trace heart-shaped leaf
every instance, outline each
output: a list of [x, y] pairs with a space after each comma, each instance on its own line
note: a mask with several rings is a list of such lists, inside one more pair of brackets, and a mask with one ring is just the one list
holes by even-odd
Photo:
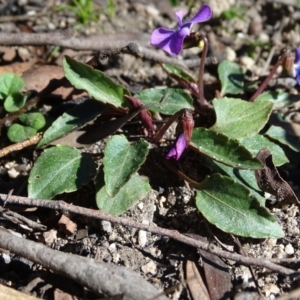
[[[190, 109], [194, 109], [193, 104], [192, 106], [193, 101], [190, 95], [181, 89], [177, 89], [169, 88], [161, 89], [149, 88], [151, 89], [146, 89], [135, 95], [135, 97], [139, 99], [144, 105], [156, 104], [158, 105], [149, 106], [149, 110], [161, 113], [168, 115], [172, 115], [184, 108]], [[163, 99], [162, 103], [158, 103], [162, 100]]]
[[268, 148], [269, 150], [272, 154], [274, 163], [276, 166], [280, 166], [284, 164], [289, 162], [289, 161], [284, 152], [282, 148], [262, 135], [257, 134], [257, 135], [250, 137], [246, 138], [239, 142], [243, 145], [251, 152], [253, 156], [256, 156], [259, 151], [264, 148]]
[[116, 107], [124, 107], [128, 105], [124, 99], [124, 94], [130, 95], [129, 91], [122, 86], [116, 84], [113, 80], [106, 76], [103, 72], [96, 70], [85, 64], [78, 62], [67, 56], [65, 56], [63, 60], [63, 66], [66, 78], [78, 89], [86, 90], [90, 96], [103, 103], [106, 103]]
[[124, 135], [114, 135], [108, 142], [105, 148], [104, 153], [104, 157], [103, 161], [105, 177], [106, 189], [107, 194], [111, 197], [113, 197], [119, 192], [120, 188], [126, 184], [134, 173], [136, 173], [142, 163], [144, 162], [149, 151], [147, 141], [141, 140], [131, 144]]
[[220, 93], [222, 97], [226, 94], [236, 94], [240, 93], [243, 89], [244, 83], [244, 77], [242, 68], [237, 64], [228, 60], [224, 60], [219, 64], [218, 68], [218, 72], [222, 87]]
[[16, 123], [14, 124], [13, 124], [8, 128], [7, 135], [10, 141], [15, 143], [17, 142], [21, 142], [29, 138], [37, 133], [37, 130], [31, 127], [25, 126]]
[[16, 112], [20, 110], [24, 105], [25, 104], [27, 99], [27, 95], [23, 95], [20, 93], [14, 93], [16, 94], [8, 95], [4, 102], [4, 107], [7, 112]]
[[0, 76], [0, 99], [5, 99], [7, 96], [12, 95], [13, 95], [20, 92], [23, 88], [25, 84], [23, 79], [21, 77], [17, 76], [12, 73], [5, 73]]
[[38, 131], [44, 128], [46, 124], [46, 120], [43, 114], [39, 112], [28, 112], [19, 116], [20, 121], [25, 125], [33, 128], [37, 130]]
[[44, 133], [43, 137], [37, 146], [39, 148], [50, 143], [51, 142], [74, 130], [74, 129], [78, 128], [95, 119], [102, 112], [105, 107], [98, 102], [91, 99], [79, 104], [70, 110], [65, 113], [60, 117], [56, 119], [48, 129]]
[[246, 237], [259, 238], [267, 238], [271, 237], [276, 238], [280, 238], [284, 236], [283, 232], [276, 220], [267, 210], [259, 204], [258, 200], [253, 197], [245, 186], [227, 177], [215, 174], [210, 177], [208, 177], [201, 183], [196, 195], [196, 205], [199, 210], [209, 222], [215, 225], [223, 231]]
[[238, 141], [231, 139], [224, 135], [208, 129], [202, 128], [194, 128], [191, 141], [190, 146], [196, 150], [210, 157], [214, 160], [218, 161], [222, 163], [236, 168], [247, 169], [258, 169], [262, 168], [262, 164], [255, 158], [251, 154], [246, 148], [241, 145]]
[[272, 111], [273, 104], [267, 101], [257, 102], [247, 102], [239, 99], [229, 98], [223, 98], [219, 99], [214, 99], [213, 102], [217, 118], [215, 125], [211, 129], [217, 132], [222, 133], [231, 138], [242, 139], [246, 137], [252, 136], [258, 133], [264, 126], [267, 122]]
[[96, 165], [89, 155], [83, 154], [78, 149], [63, 145], [59, 145], [45, 150], [43, 154], [37, 159], [34, 166], [30, 172], [28, 190], [28, 195], [31, 198], [46, 199], [51, 199], [58, 194], [76, 191], [89, 181], [96, 172]]
[[128, 182], [124, 185], [121, 188], [118, 192], [113, 198], [108, 195], [106, 191], [106, 187], [103, 184], [103, 174], [99, 173], [97, 180], [96, 189], [97, 190], [96, 199], [97, 205], [99, 209], [109, 214], [114, 215], [119, 215], [126, 211], [139, 201], [146, 197], [149, 192], [150, 192], [151, 188], [148, 182], [148, 180], [137, 175], [136, 174], [132, 175]]

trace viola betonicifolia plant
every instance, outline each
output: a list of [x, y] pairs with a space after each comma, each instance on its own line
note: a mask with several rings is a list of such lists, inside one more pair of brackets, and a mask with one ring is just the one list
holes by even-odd
[[[91, 156], [72, 147], [60, 145], [46, 149], [36, 162], [30, 173], [28, 191], [30, 198], [48, 199], [62, 193], [74, 191], [93, 179], [95, 184], [96, 203], [100, 210], [113, 215], [121, 214], [146, 197], [151, 188], [149, 180], [139, 174], [140, 167], [147, 159], [148, 154], [154, 147], [160, 150], [160, 157], [165, 161], [168, 172], [175, 172], [193, 188], [196, 207], [208, 221], [226, 232], [251, 238], [284, 237], [284, 232], [274, 217], [265, 206], [266, 202], [264, 192], [274, 195], [281, 206], [299, 202], [289, 186], [278, 174], [276, 168], [290, 162], [285, 150], [297, 153], [299, 149], [291, 142], [293, 138], [281, 128], [268, 124], [271, 113], [277, 113], [278, 108], [292, 104], [292, 97], [287, 93], [266, 90], [270, 79], [274, 76], [279, 65], [285, 65], [289, 73], [300, 85], [300, 51], [297, 47], [295, 53], [284, 51], [263, 82], [247, 82], [243, 70], [238, 63], [227, 60], [218, 63], [217, 72], [219, 89], [207, 92], [208, 87], [203, 80], [206, 66], [209, 42], [203, 31], [199, 32], [192, 31], [199, 22], [201, 29], [204, 22], [210, 22], [213, 13], [209, 5], [203, 5], [193, 17], [185, 21], [184, 12], [175, 12], [178, 24], [176, 29], [160, 27], [153, 31], [150, 38], [150, 43], [156, 51], [164, 52], [174, 58], [183, 54], [186, 48], [197, 47], [201, 53], [197, 79], [186, 70], [170, 64], [162, 63], [163, 70], [173, 80], [173, 86], [163, 88], [154, 86], [133, 94], [124, 86], [116, 83], [102, 72], [90, 65], [81, 63], [67, 56], [63, 60], [64, 75], [76, 88], [87, 91], [91, 99], [79, 104], [56, 119], [45, 131], [37, 148], [43, 148], [56, 139], [100, 117], [105, 112], [107, 121], [107, 112], [116, 111], [105, 128], [106, 136], [110, 136], [104, 150], [104, 156], [98, 167]], [[120, 134], [116, 130], [134, 118], [141, 119], [140, 125], [144, 133], [143, 138], [132, 141], [124, 134]], [[196, 170], [207, 170], [202, 179], [196, 182], [185, 174], [185, 158], [193, 157], [198, 163], [194, 166]], [[171, 141], [163, 142], [166, 131], [175, 122], [177, 126], [173, 147]], [[122, 49], [118, 49], [115, 53], [122, 53]], [[158, 115], [160, 122], [155, 121]]]

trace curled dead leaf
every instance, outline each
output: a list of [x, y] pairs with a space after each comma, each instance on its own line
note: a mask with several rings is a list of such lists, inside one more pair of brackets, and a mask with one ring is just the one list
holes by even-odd
[[289, 184], [283, 180], [275, 166], [273, 162], [271, 153], [266, 147], [258, 152], [256, 158], [264, 165], [263, 169], [255, 171], [256, 180], [259, 187], [262, 191], [269, 193], [277, 197], [278, 201], [282, 204], [287, 204], [298, 203], [299, 201]]

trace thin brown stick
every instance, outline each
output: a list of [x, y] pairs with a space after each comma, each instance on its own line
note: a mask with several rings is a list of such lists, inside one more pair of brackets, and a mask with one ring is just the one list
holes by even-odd
[[21, 150], [25, 148], [36, 144], [40, 141], [42, 137], [42, 133], [38, 133], [26, 140], [18, 143], [13, 144], [2, 149], [0, 149], [0, 158], [3, 157], [12, 152]]
[[[101, 294], [112, 296], [123, 295], [122, 299], [130, 300], [131, 299], [136, 300], [152, 298], [159, 294], [158, 290], [139, 275], [128, 268], [102, 262], [72, 254], [69, 254], [54, 250], [42, 244], [17, 237], [0, 228], [0, 247], [39, 264], [71, 279], [86, 287], [92, 291]], [[162, 295], [157, 299], [162, 300], [167, 300], [166, 296]]]
[[19, 214], [19, 213], [11, 211], [11, 210], [0, 207], [0, 217], [2, 216], [3, 218], [8, 220], [16, 224], [21, 226], [24, 224], [25, 224], [30, 227], [29, 230], [33, 230], [32, 229], [44, 231], [47, 229], [47, 226], [41, 224], [29, 219], [24, 216]]
[[[148, 35], [136, 33], [129, 33], [105, 35], [98, 35], [87, 37], [75, 37], [73, 31], [68, 29], [68, 30], [59, 31], [48, 33], [8, 33], [0, 32], [0, 45], [9, 46], [29, 45], [33, 46], [52, 45], [77, 50], [83, 50], [100, 51], [104, 49], [112, 49], [121, 48], [131, 43], [135, 44], [136, 53], [130, 52], [135, 55], [142, 56], [147, 59], [163, 63], [169, 63], [181, 67], [186, 68], [192, 65], [199, 64], [200, 60], [198, 59], [185, 62], [184, 61], [180, 61], [176, 58], [169, 57], [162, 52], [146, 47], [150, 44]], [[216, 58], [212, 57], [205, 60], [205, 64], [216, 64]]]
[[235, 261], [245, 265], [251, 265], [266, 268], [285, 275], [300, 276], [300, 272], [295, 271], [291, 269], [277, 265], [263, 258], [258, 258], [244, 257], [238, 254], [225, 251], [219, 249], [215, 246], [208, 243], [191, 238], [179, 233], [177, 230], [171, 230], [155, 226], [151, 226], [121, 217], [112, 216], [100, 211], [72, 205], [60, 200], [55, 201], [49, 200], [32, 199], [24, 197], [14, 196], [12, 195], [6, 200], [6, 194], [0, 194], [0, 198], [7, 203], [48, 208], [51, 209], [65, 211], [97, 219], [105, 220], [114, 223], [143, 230], [162, 236], [166, 236], [173, 239], [196, 248], [200, 248], [221, 257]]

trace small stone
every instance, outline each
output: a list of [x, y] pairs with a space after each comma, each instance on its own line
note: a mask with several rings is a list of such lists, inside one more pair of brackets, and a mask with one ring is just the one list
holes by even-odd
[[14, 168], [9, 170], [8, 171], [7, 173], [10, 178], [17, 178], [20, 173], [21, 172], [19, 172], [15, 169]]
[[276, 294], [275, 295], [280, 293], [280, 289], [275, 285], [271, 283], [269, 283], [265, 285], [264, 284], [263, 291], [266, 295], [266, 297], [268, 297], [272, 294]]
[[102, 228], [105, 232], [110, 234], [112, 231], [112, 229], [111, 222], [103, 220], [104, 221], [101, 221]]
[[153, 275], [155, 275], [157, 271], [157, 269], [156, 264], [152, 261], [149, 262], [143, 266], [142, 265], [141, 269], [143, 272], [143, 273], [147, 274], [149, 273]]
[[244, 57], [241, 57], [240, 61], [242, 65], [246, 67], [247, 70], [248, 68], [250, 71], [255, 64], [255, 61], [251, 58], [247, 56], [242, 56]]
[[140, 230], [138, 234], [138, 243], [141, 248], [144, 248], [146, 246], [147, 242], [147, 232], [143, 230]]
[[231, 47], [226, 47], [225, 50], [226, 55], [225, 53], [227, 59], [231, 61], [235, 61], [236, 59], [236, 53]]
[[137, 207], [142, 211], [143, 211], [144, 205], [144, 203], [142, 202], [138, 204]]
[[269, 238], [271, 239], [268, 239], [267, 243], [268, 247], [273, 248], [275, 245], [276, 247], [277, 241], [277, 239], [273, 238]]
[[2, 253], [1, 255], [5, 263], [8, 264], [11, 262], [11, 258], [9, 254], [5, 253]]
[[115, 252], [116, 250], [116, 245], [117, 244], [114, 243], [110, 244], [110, 246], [108, 248], [111, 253]]
[[49, 22], [48, 25], [48, 29], [51, 30], [55, 30], [56, 29], [56, 25], [51, 22]]
[[289, 244], [285, 246], [285, 252], [290, 255], [294, 254], [295, 251], [294, 250], [293, 246], [290, 244]]
[[146, 9], [145, 9], [148, 14], [149, 15], [153, 17], [155, 17], [159, 15], [160, 14], [159, 10], [154, 7], [155, 6], [150, 5], [146, 6]]
[[43, 233], [44, 240], [47, 246], [48, 245], [50, 246], [56, 243], [57, 239], [57, 230], [52, 229], [48, 231]]

